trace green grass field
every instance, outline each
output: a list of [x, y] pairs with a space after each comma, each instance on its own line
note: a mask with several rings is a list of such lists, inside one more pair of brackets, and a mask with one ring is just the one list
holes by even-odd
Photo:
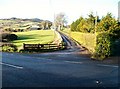
[[13, 42], [16, 46], [17, 44], [18, 49], [21, 49], [23, 45], [23, 43], [36, 44], [41, 43], [39, 44], [44, 44], [53, 42], [54, 38], [54, 32], [51, 30], [33, 30], [35, 31], [21, 32], [16, 32], [13, 34], [15, 34], [18, 36], [18, 40], [12, 41], [12, 44]]

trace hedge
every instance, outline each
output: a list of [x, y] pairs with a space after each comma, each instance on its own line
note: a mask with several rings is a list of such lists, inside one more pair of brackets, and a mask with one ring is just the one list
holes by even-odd
[[104, 33], [99, 33], [96, 38], [96, 43], [95, 52], [94, 52], [92, 57], [96, 59], [101, 60], [105, 59], [106, 57], [113, 56], [120, 56], [119, 52], [120, 54], [120, 39], [115, 39], [114, 36], [107, 32], [102, 32]]
[[112, 56], [119, 55], [120, 51], [120, 39], [116, 39], [118, 40], [114, 39], [114, 38], [111, 34], [107, 32], [97, 33], [96, 35], [91, 33], [87, 33], [75, 32], [70, 32], [69, 35], [70, 36], [78, 42], [83, 46], [85, 47], [91, 52], [92, 56], [91, 58], [98, 59], [98, 60], [102, 60], [106, 58], [107, 57]]
[[112, 48], [112, 40], [109, 34], [110, 33], [101, 33], [97, 35], [96, 38], [96, 44], [95, 51], [93, 55], [93, 58], [98, 58], [96, 59], [102, 60], [107, 57], [111, 55], [112, 53], [111, 46]]

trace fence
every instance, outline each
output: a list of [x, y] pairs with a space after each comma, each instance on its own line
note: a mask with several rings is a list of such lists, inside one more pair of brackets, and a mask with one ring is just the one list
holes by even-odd
[[23, 43], [23, 49], [26, 50], [32, 50], [30, 51], [34, 50], [33, 51], [46, 50], [53, 50], [64, 49], [66, 46], [62, 44], [58, 45], [54, 44], [27, 44]]

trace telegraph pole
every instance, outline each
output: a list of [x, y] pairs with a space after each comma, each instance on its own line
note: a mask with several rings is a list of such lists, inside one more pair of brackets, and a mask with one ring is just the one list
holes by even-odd
[[96, 36], [97, 24], [97, 13], [96, 11], [95, 23], [95, 34]]
[[96, 47], [97, 37], [96, 33], [97, 29], [97, 12], [96, 10], [95, 22], [95, 45]]

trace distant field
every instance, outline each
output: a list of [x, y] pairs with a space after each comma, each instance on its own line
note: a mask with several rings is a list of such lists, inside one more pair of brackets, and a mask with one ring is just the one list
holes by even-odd
[[18, 40], [13, 41], [14, 44], [18, 46], [16, 47], [20, 48], [18, 49], [22, 48], [23, 43], [35, 44], [36, 43], [37, 44], [38, 43], [42, 44], [49, 43], [53, 42], [54, 38], [54, 32], [51, 30], [35, 30], [35, 31], [21, 32], [15, 32], [14, 35], [15, 33], [18, 37]]

